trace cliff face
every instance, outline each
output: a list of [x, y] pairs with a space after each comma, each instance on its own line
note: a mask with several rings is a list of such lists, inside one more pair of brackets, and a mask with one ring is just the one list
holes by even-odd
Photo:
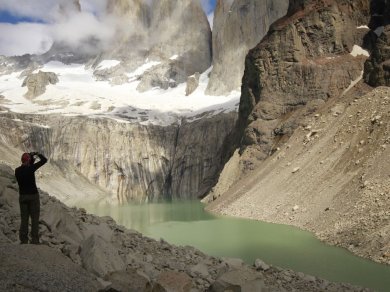
[[[247, 55], [240, 107], [240, 127], [243, 132], [242, 147], [245, 167], [250, 168], [253, 163], [252, 159], [265, 159], [277, 146], [278, 141], [289, 135], [297, 124], [297, 120], [292, 113], [303, 106], [310, 108], [316, 107], [331, 97], [342, 96], [351, 84], [361, 78], [366, 57], [362, 55], [353, 56], [351, 53], [355, 44], [361, 45], [363, 40], [359, 38], [362, 34], [356, 26], [368, 23], [368, 10], [352, 10], [353, 5], [358, 5], [353, 1], [294, 1], [290, 1], [288, 15], [273, 24], [267, 36]], [[362, 7], [369, 7], [368, 2], [359, 1]]]
[[[389, 178], [389, 87], [379, 87], [374, 89], [363, 82], [363, 78], [371, 86], [388, 85], [388, 36], [389, 10], [389, 1], [304, 1], [290, 1], [288, 15], [272, 25], [268, 34], [247, 56], [243, 82], [238, 125], [242, 135], [240, 150], [231, 158], [209, 200], [215, 200], [208, 208], [223, 214], [294, 225], [310, 230], [327, 242], [345, 247], [357, 254], [380, 262], [389, 263]], [[238, 182], [230, 173], [243, 177]]]
[[[1, 140], [2, 148], [14, 147], [13, 153], [25, 151], [39, 150], [45, 153], [50, 159], [51, 163], [66, 172], [70, 168], [69, 173], [79, 172], [91, 182], [110, 192], [114, 201], [124, 202], [130, 200], [139, 201], [174, 198], [196, 198], [205, 194], [216, 181], [218, 173], [222, 166], [223, 144], [226, 137], [230, 132], [236, 119], [236, 113], [220, 115], [190, 123], [183, 122], [180, 126], [174, 125], [165, 127], [124, 123], [106, 119], [72, 118], [60, 118], [40, 116], [19, 116], [9, 115], [1, 117]], [[50, 175], [46, 180], [50, 181]]]
[[215, 10], [213, 29], [213, 66], [207, 91], [210, 94], [222, 95], [227, 93], [240, 87], [242, 78], [244, 71], [244, 60], [249, 50], [255, 46], [266, 34], [270, 24], [286, 14], [288, 2], [287, 0], [268, 0], [264, 1], [246, 0], [227, 1], [219, 0]]
[[372, 15], [370, 23], [371, 32], [367, 37], [367, 45], [371, 47], [372, 51], [371, 56], [365, 64], [365, 71], [364, 78], [366, 82], [372, 86], [390, 86], [390, 52], [389, 48], [390, 44], [390, 5], [389, 1], [381, 0], [383, 1], [373, 1], [371, 11]]

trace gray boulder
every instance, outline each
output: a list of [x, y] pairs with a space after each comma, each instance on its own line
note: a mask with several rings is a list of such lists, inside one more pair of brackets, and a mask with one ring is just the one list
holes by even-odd
[[116, 291], [127, 292], [152, 292], [152, 285], [149, 279], [146, 275], [140, 272], [133, 269], [126, 271], [119, 271], [113, 272], [107, 275], [104, 279], [112, 283], [112, 284], [107, 287], [107, 290], [112, 291], [112, 290]]
[[22, 86], [23, 87], [27, 86], [28, 90], [28, 91], [25, 95], [26, 98], [32, 99], [41, 95], [45, 93], [47, 85], [51, 84], [55, 84], [60, 81], [59, 80], [56, 74], [52, 72], [47, 72], [39, 71], [38, 73], [34, 73], [27, 76], [24, 80]]
[[169, 271], [165, 271], [160, 274], [153, 287], [153, 292], [187, 292], [191, 291], [192, 285], [192, 280], [187, 274], [179, 272]]
[[199, 85], [199, 80], [200, 76], [199, 72], [197, 72], [193, 75], [188, 77], [187, 80], [187, 84], [185, 93], [187, 97], [188, 96], [191, 95], [197, 88]]
[[79, 228], [74, 218], [69, 213], [69, 211], [60, 205], [55, 203], [49, 202], [42, 211], [42, 214], [40, 219], [43, 224], [53, 233], [60, 238], [64, 240], [73, 244], [79, 245], [83, 238]]
[[98, 276], [103, 277], [111, 272], [123, 270], [125, 269], [125, 265], [121, 257], [119, 256], [118, 249], [110, 243], [106, 241], [98, 235], [94, 234], [82, 243], [80, 256], [82, 261], [83, 267], [87, 270], [93, 273]]
[[211, 292], [223, 292], [227, 291], [242, 292], [251, 292], [255, 291], [257, 292], [266, 291], [270, 291], [265, 285], [261, 275], [250, 270], [240, 269], [242, 270], [238, 270], [230, 271], [220, 276], [210, 287], [208, 291]]

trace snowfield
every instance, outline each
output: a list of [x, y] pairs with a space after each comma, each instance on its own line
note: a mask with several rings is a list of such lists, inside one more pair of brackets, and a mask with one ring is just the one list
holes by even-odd
[[[125, 122], [137, 122], [145, 124], [167, 125], [180, 122], [183, 117], [189, 120], [196, 120], [200, 114], [205, 116], [219, 113], [237, 111], [241, 92], [235, 91], [227, 96], [209, 96], [204, 94], [209, 80], [208, 75], [211, 68], [200, 76], [199, 86], [194, 93], [189, 96], [185, 96], [186, 83], [180, 84], [175, 88], [164, 90], [155, 88], [143, 93], [139, 93], [136, 89], [139, 82], [137, 77], [159, 63], [146, 60], [144, 64], [129, 74], [130, 82], [122, 85], [112, 85], [107, 81], [96, 81], [92, 69], [87, 69], [81, 64], [66, 65], [59, 62], [49, 62], [38, 70], [46, 72], [55, 72], [60, 80], [56, 85], [48, 85], [44, 94], [32, 100], [25, 99], [24, 95], [27, 91], [27, 87], [21, 87], [24, 78], [19, 77], [21, 72], [16, 72], [9, 75], [0, 76], [0, 93], [3, 97], [0, 101], [0, 105], [10, 111], [19, 113], [75, 115], [98, 116], [116, 119]], [[97, 70], [107, 69], [120, 64], [115, 60], [104, 60], [98, 65]]]

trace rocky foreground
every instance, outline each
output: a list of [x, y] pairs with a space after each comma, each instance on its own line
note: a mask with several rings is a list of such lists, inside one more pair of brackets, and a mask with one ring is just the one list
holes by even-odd
[[41, 193], [41, 218], [40, 223], [41, 245], [18, 245], [19, 212], [17, 187], [11, 167], [0, 165], [0, 291], [228, 291], [369, 291], [346, 284], [336, 284], [300, 273], [269, 266], [259, 260], [252, 266], [245, 265], [240, 259], [221, 259], [208, 256], [191, 247], [176, 247], [162, 240], [158, 241], [145, 237], [141, 234], [118, 225], [109, 217], [99, 217], [88, 214], [83, 209], [69, 208], [53, 197]]

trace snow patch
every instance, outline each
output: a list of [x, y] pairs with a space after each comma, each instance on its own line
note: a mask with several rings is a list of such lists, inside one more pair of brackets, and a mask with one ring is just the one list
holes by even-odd
[[366, 25], [360, 25], [362, 26], [358, 26], [357, 29], [368, 29], [370, 28]]
[[49, 62], [43, 66], [42, 71], [48, 71], [56, 73], [59, 79], [57, 84], [48, 86], [44, 94], [32, 100], [25, 99], [24, 95], [27, 91], [26, 87], [21, 87], [20, 71], [7, 75], [0, 76], [0, 87], [5, 98], [0, 101], [0, 105], [4, 108], [17, 113], [44, 114], [58, 114], [66, 116], [73, 116], [78, 115], [109, 118], [128, 123], [134, 123], [164, 125], [169, 125], [175, 123], [180, 123], [182, 119], [194, 120], [224, 112], [237, 111], [241, 93], [237, 91], [227, 96], [209, 96], [204, 94], [209, 80], [208, 76], [211, 68], [201, 74], [198, 88], [189, 96], [185, 96], [186, 84], [182, 83], [176, 87], [165, 90], [156, 88], [143, 93], [138, 92], [136, 88], [139, 83], [138, 76], [142, 74], [147, 70], [161, 63], [147, 60], [144, 64], [128, 75], [132, 78], [130, 83], [112, 86], [108, 81], [96, 81], [93, 74], [93, 69], [87, 68], [81, 64], [74, 64], [68, 65], [58, 62]]
[[350, 54], [354, 57], [358, 57], [356, 56], [363, 55], [369, 57], [370, 55], [368, 51], [366, 50], [365, 50], [359, 46], [358, 45], [354, 45], [351, 53]]
[[174, 60], [178, 59], [179, 56], [176, 54], [174, 55], [169, 58], [170, 60]]
[[103, 70], [111, 68], [116, 66], [120, 64], [120, 61], [116, 60], [104, 60], [102, 61], [98, 64], [98, 65], [96, 69], [101, 70]]

